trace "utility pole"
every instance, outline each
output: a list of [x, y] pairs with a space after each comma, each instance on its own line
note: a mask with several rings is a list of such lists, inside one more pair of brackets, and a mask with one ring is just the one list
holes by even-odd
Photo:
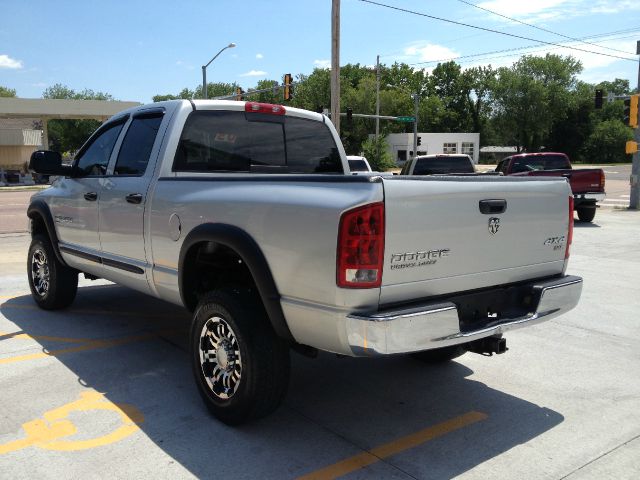
[[332, 0], [332, 42], [331, 40], [332, 54], [331, 81], [331, 119], [337, 131], [340, 136], [340, 65], [339, 61], [340, 41], [340, 0]]
[[[633, 153], [632, 162], [632, 166], [630, 182], [630, 209], [634, 209], [636, 210], [640, 209], [640, 152]], [[640, 125], [634, 129], [634, 138], [637, 143], [640, 144]], [[638, 76], [637, 93], [640, 94], [640, 58], [639, 56], [638, 71]], [[636, 54], [640, 56], [640, 39], [637, 43], [637, 49]]]
[[413, 127], [413, 158], [417, 157], [417, 135], [418, 118], [419, 102], [419, 94], [415, 92], [412, 96], [413, 100], [414, 98], [415, 107]]
[[377, 142], [379, 133], [379, 125], [380, 105], [380, 72], [379, 55], [377, 55], [376, 64], [376, 117], [375, 134], [375, 138]]

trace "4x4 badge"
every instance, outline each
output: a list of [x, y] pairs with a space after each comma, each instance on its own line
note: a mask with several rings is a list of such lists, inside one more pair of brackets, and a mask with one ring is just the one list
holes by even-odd
[[491, 217], [488, 222], [488, 226], [489, 232], [493, 235], [494, 235], [498, 232], [500, 225], [500, 219], [496, 217]]

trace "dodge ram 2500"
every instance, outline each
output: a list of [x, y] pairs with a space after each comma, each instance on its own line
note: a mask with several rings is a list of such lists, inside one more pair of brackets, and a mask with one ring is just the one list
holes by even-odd
[[157, 103], [124, 111], [104, 123], [80, 149], [72, 166], [62, 165], [59, 153], [36, 151], [30, 160], [33, 171], [60, 176], [51, 187], [34, 195], [28, 209], [32, 238], [28, 255], [28, 279], [35, 302], [44, 309], [67, 308], [76, 296], [79, 272], [90, 278], [103, 278], [185, 307], [193, 313], [190, 340], [192, 368], [202, 398], [215, 416], [230, 425], [266, 415], [281, 403], [288, 385], [290, 349], [311, 355], [320, 350], [351, 356], [411, 354], [424, 361], [447, 361], [466, 352], [501, 353], [506, 349], [503, 332], [551, 319], [573, 308], [580, 298], [582, 278], [566, 275], [573, 224], [571, 191], [565, 179], [470, 176], [350, 176], [345, 151], [331, 122], [321, 114], [283, 106], [250, 102], [181, 100]]

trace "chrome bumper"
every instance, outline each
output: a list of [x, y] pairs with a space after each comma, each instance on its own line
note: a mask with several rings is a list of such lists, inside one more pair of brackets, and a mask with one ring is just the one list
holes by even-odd
[[588, 193], [580, 194], [575, 194], [574, 197], [575, 200], [593, 200], [597, 202], [603, 201], [605, 199], [606, 195], [605, 193], [601, 192], [586, 192]]
[[457, 307], [451, 302], [426, 303], [421, 305], [367, 314], [352, 314], [347, 317], [347, 336], [350, 347], [354, 355], [361, 356], [406, 353], [437, 348], [473, 341], [481, 338], [503, 333], [510, 330], [540, 323], [562, 314], [574, 308], [579, 300], [582, 288], [582, 278], [575, 276], [566, 276], [555, 280], [530, 283], [531, 292], [539, 298], [534, 311], [522, 317], [498, 319], [477, 330], [461, 331]]

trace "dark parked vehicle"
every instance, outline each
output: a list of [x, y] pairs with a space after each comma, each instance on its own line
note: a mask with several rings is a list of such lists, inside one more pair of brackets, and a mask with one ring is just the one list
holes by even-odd
[[591, 222], [595, 215], [597, 206], [596, 202], [603, 200], [605, 196], [605, 175], [602, 169], [573, 169], [568, 157], [565, 153], [545, 152], [543, 153], [525, 153], [507, 157], [498, 164], [496, 171], [506, 175], [533, 176], [561, 176], [568, 179], [574, 196], [574, 208], [577, 212], [579, 219], [584, 222]]
[[430, 155], [418, 156], [414, 159], [407, 161], [401, 170], [400, 175], [421, 175], [444, 174], [460, 174], [475, 173], [474, 165], [469, 155], [463, 154], [432, 154]]

